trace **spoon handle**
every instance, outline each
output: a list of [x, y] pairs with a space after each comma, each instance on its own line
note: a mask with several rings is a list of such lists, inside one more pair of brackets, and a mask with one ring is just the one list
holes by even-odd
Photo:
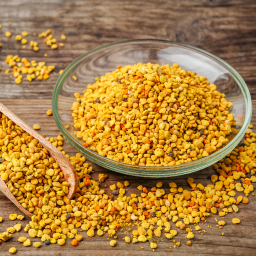
[[33, 214], [25, 209], [17, 200], [15, 197], [10, 191], [3, 180], [0, 177], [0, 191], [16, 205], [20, 210], [28, 216], [31, 217], [33, 216]]

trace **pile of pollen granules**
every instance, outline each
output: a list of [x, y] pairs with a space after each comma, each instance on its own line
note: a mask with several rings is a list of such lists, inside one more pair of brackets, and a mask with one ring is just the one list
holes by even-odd
[[[111, 238], [110, 245], [114, 247], [117, 243], [118, 229], [127, 228], [127, 236], [123, 239], [128, 243], [150, 242], [150, 246], [154, 251], [157, 247], [157, 241], [163, 235], [170, 240], [179, 234], [177, 228], [186, 230], [187, 245], [191, 245], [194, 237], [193, 224], [196, 231], [201, 232], [200, 222], [205, 221], [206, 217], [213, 215], [222, 217], [233, 212], [238, 212], [240, 203], [249, 203], [248, 195], [254, 190], [252, 182], [256, 182], [255, 171], [256, 162], [255, 158], [256, 150], [255, 138], [256, 134], [251, 131], [252, 124], [246, 132], [246, 138], [243, 145], [234, 149], [226, 158], [214, 165], [217, 174], [211, 176], [212, 184], [205, 186], [201, 184], [196, 184], [192, 178], [187, 179], [192, 190], [184, 190], [172, 181], [169, 185], [171, 190], [167, 193], [162, 187], [162, 183], [158, 182], [155, 187], [148, 189], [142, 185], [138, 186], [138, 194], [126, 195], [126, 187], [130, 185], [128, 181], [110, 185], [112, 193], [108, 195], [99, 186], [99, 182], [104, 182], [107, 177], [100, 173], [99, 181], [91, 180], [92, 167], [85, 162], [86, 158], [79, 154], [73, 157], [66, 154], [62, 147], [64, 138], [60, 135], [55, 138], [47, 138], [51, 143], [59, 148], [68, 158], [76, 169], [78, 180], [78, 187], [74, 197], [71, 201], [66, 197], [69, 185], [63, 178], [63, 174], [58, 165], [45, 149], [36, 140], [7, 118], [4, 114], [0, 114], [0, 171], [1, 177], [23, 207], [34, 214], [29, 223], [25, 226], [24, 230], [29, 235], [19, 237], [18, 241], [25, 246], [31, 246], [31, 238], [40, 237], [41, 242], [34, 242], [33, 247], [40, 247], [43, 242], [46, 246], [54, 242], [64, 246], [67, 239], [71, 239], [72, 245], [76, 246], [83, 238], [85, 230], [88, 237], [99, 236], [106, 234]], [[9, 240], [14, 232], [21, 230], [21, 225], [10, 227], [4, 232], [0, 234], [0, 240], [5, 241]], [[11, 213], [10, 218], [14, 220], [24, 218]], [[227, 223], [223, 220], [217, 222], [220, 228]], [[238, 218], [233, 218], [232, 223], [236, 224], [241, 222]], [[178, 240], [174, 247], [182, 245]], [[9, 252], [16, 252], [14, 246]]]
[[140, 63], [133, 65], [120, 66], [114, 71], [96, 79], [95, 84], [89, 84], [82, 94], [74, 93], [77, 100], [72, 107], [77, 137], [84, 140], [84, 146], [100, 155], [116, 161], [134, 165], [149, 166], [169, 166], [192, 162], [210, 155], [228, 143], [236, 121], [229, 109], [233, 104], [227, 101], [224, 94], [220, 93], [215, 85], [210, 83], [205, 76], [200, 76], [194, 72], [183, 70], [176, 62], [172, 66], [147, 63], [147, 64]]

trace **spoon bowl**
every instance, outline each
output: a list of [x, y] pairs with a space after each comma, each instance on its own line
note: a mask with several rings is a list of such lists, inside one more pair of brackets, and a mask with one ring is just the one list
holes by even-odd
[[[59, 165], [63, 173], [65, 180], [70, 184], [69, 188], [69, 192], [67, 196], [70, 200], [73, 197], [77, 187], [77, 179], [76, 172], [73, 166], [67, 158], [55, 147], [42, 136], [29, 126], [23, 121], [19, 118], [6, 107], [0, 103], [0, 112], [7, 116], [11, 120], [25, 131], [38, 140], [42, 145], [50, 154]], [[0, 191], [7, 197], [24, 213], [30, 217], [34, 215], [28, 211], [19, 203], [15, 197], [10, 191], [4, 181], [0, 177]]]

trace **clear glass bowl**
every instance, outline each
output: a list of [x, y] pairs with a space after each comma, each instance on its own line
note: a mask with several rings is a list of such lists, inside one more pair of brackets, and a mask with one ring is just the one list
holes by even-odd
[[[157, 178], [183, 175], [197, 171], [207, 167], [222, 159], [236, 147], [243, 137], [250, 122], [252, 113], [252, 105], [250, 93], [245, 82], [235, 69], [221, 59], [205, 51], [192, 46], [170, 41], [146, 39], [144, 40], [139, 39], [116, 42], [96, 48], [84, 54], [71, 63], [63, 72], [60, 76], [54, 88], [52, 103], [54, 116], [57, 126], [71, 145], [79, 151], [91, 161], [108, 169], [125, 174], [130, 175], [144, 177], [153, 177]], [[96, 77], [100, 77], [106, 73], [115, 70], [119, 65], [123, 66], [128, 64], [147, 63], [149, 62], [161, 64], [159, 65], [178, 63], [184, 70], [195, 72], [201, 76], [205, 76], [209, 81], [217, 86], [217, 90], [226, 95], [227, 100], [234, 104], [230, 109], [237, 121], [238, 134], [231, 134], [231, 141], [224, 147], [209, 156], [196, 161], [179, 165], [173, 166], [153, 167], [133, 165], [117, 162], [102, 156], [88, 149], [81, 144], [84, 142], [76, 137], [71, 108], [72, 105], [76, 100], [73, 93], [77, 92], [82, 93], [89, 83], [94, 83]], [[72, 78], [73, 74], [77, 77], [77, 82]], [[70, 129], [65, 129], [63, 125], [69, 125]]]

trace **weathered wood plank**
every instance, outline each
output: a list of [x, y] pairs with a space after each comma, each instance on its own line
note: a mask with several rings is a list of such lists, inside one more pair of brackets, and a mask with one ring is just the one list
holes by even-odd
[[[42, 128], [41, 133], [49, 136], [56, 136], [59, 132], [53, 118], [45, 115], [47, 109], [51, 108], [51, 98], [54, 85], [58, 77], [58, 71], [64, 68], [72, 61], [83, 53], [100, 45], [120, 40], [139, 38], [157, 38], [178, 41], [202, 48], [221, 57], [235, 68], [242, 76], [248, 85], [253, 99], [253, 107], [256, 107], [256, 74], [255, 70], [256, 56], [256, 3], [252, 0], [221, 0], [213, 1], [209, 0], [155, 1], [123, 1], [111, 0], [103, 2], [99, 0], [91, 1], [78, 0], [74, 1], [49, 0], [45, 1], [27, 0], [11, 0], [9, 1], [0, 1], [0, 23], [2, 27], [0, 31], [0, 42], [2, 46], [0, 53], [0, 102], [4, 104], [31, 126], [35, 123], [40, 124]], [[176, 255], [256, 255], [255, 237], [256, 213], [256, 197], [250, 196], [250, 205], [242, 205], [240, 212], [235, 215], [241, 219], [241, 224], [236, 226], [230, 225], [221, 229], [217, 228], [215, 219], [211, 216], [204, 225], [206, 232], [201, 235], [196, 232], [195, 243], [190, 247], [185, 245], [185, 231], [179, 231], [179, 236], [175, 240], [181, 239], [181, 247], [173, 249], [174, 242], [161, 238], [157, 251], [157, 255], [166, 255], [172, 253]], [[17, 242], [17, 237], [26, 234], [22, 231], [15, 234], [9, 242], [0, 244], [0, 255], [9, 255], [8, 249], [14, 245], [18, 250], [18, 255], [68, 255], [72, 254], [81, 255], [87, 254], [92, 255], [154, 255], [148, 244], [127, 244], [121, 239], [126, 235], [122, 232], [118, 237], [118, 245], [112, 249], [109, 245], [108, 236], [89, 238], [85, 235], [85, 240], [74, 249], [68, 240], [67, 245], [61, 248], [57, 245], [43, 246], [40, 250], [33, 247], [27, 248]], [[8, 54], [17, 54], [30, 60], [45, 61], [47, 65], [55, 65], [56, 69], [48, 80], [28, 82], [24, 77], [22, 84], [16, 85], [13, 78], [3, 72], [8, 68], [4, 61]], [[97, 166], [93, 164], [95, 172], [93, 178], [97, 179], [99, 173], [106, 173], [109, 177], [106, 183], [100, 185], [108, 191], [108, 186], [114, 182], [128, 180], [131, 184], [127, 193], [137, 192], [136, 187], [140, 184], [149, 187], [154, 186], [158, 179], [141, 179], [116, 173]], [[40, 33], [49, 28], [54, 30], [54, 34], [59, 40], [62, 33], [67, 35], [64, 49], [52, 50], [43, 44], [43, 39], [33, 36], [33, 33]], [[17, 223], [8, 219], [10, 213], [20, 213], [16, 207], [0, 193], [0, 216], [4, 216], [4, 222], [0, 224], [0, 232]], [[15, 36], [24, 30], [29, 31], [28, 41], [33, 40], [39, 42], [40, 52], [35, 52], [28, 47], [24, 50], [20, 43], [15, 40]], [[208, 177], [215, 172], [211, 167], [191, 175], [196, 181], [205, 184], [209, 182]], [[169, 182], [174, 181], [180, 186], [188, 188], [186, 180], [188, 175], [164, 180], [164, 188], [167, 192]], [[64, 149], [70, 154], [76, 153], [75, 149], [65, 143]], [[235, 214], [230, 214], [224, 220], [231, 225], [231, 220]], [[8, 30], [12, 33], [12, 37], [8, 39], [3, 34]], [[256, 125], [255, 112], [251, 122]], [[29, 218], [20, 223], [28, 224]], [[49, 57], [43, 57], [46, 52]]]

